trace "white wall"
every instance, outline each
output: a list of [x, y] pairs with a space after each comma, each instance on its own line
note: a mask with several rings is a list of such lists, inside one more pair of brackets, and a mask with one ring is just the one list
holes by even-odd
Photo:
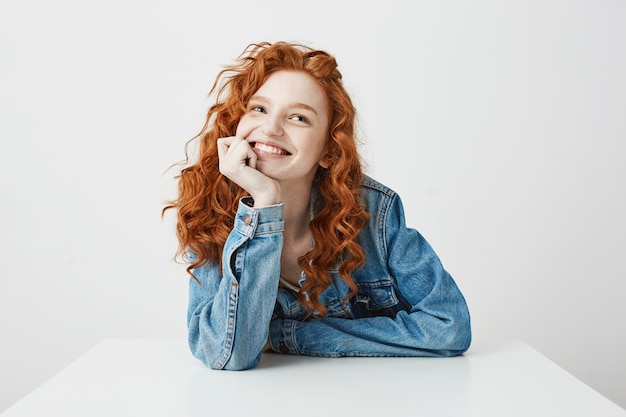
[[475, 345], [494, 339], [522, 339], [617, 403], [626, 408], [625, 304], [626, 176], [626, 6], [623, 1], [475, 1], [418, 2], [408, 11], [406, 1], [362, 2], [317, 1], [311, 2], [112, 0], [105, 2], [4, 0], [0, 10], [0, 411], [26, 394], [103, 338], [185, 338], [186, 277], [182, 267], [170, 261], [176, 246], [171, 216], [160, 219], [161, 202], [173, 194], [172, 172], [164, 169], [183, 157], [183, 144], [200, 129], [208, 102], [205, 97], [218, 70], [252, 41], [301, 40], [336, 54], [358, 109], [369, 173], [401, 192], [410, 224], [427, 236], [467, 297], [473, 314]]

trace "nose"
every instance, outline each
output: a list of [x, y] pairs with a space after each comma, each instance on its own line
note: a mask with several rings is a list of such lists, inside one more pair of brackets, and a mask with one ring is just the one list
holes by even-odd
[[262, 127], [262, 132], [269, 137], [279, 137], [283, 135], [284, 131], [283, 132], [282, 120], [280, 117], [272, 115], [267, 117], [266, 118]]

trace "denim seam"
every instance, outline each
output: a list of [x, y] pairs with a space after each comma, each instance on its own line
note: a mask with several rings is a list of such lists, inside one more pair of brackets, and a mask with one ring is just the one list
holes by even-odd
[[377, 213], [380, 220], [380, 235], [377, 237], [380, 239], [379, 243], [381, 252], [380, 254], [383, 259], [387, 258], [388, 249], [387, 244], [387, 230], [386, 230], [389, 212], [393, 197], [389, 198], [387, 195], [383, 200], [383, 203], [381, 208], [381, 212]]
[[226, 330], [226, 336], [223, 347], [223, 353], [214, 366], [218, 369], [223, 369], [232, 354], [235, 330], [236, 316], [238, 300], [238, 294], [239, 284], [233, 281], [230, 288], [228, 307], [228, 318]]
[[285, 335], [284, 335], [287, 347], [294, 351], [295, 354], [300, 354], [298, 347], [297, 349], [296, 337], [295, 333], [297, 332], [295, 328], [297, 323], [295, 320], [287, 320], [286, 323]]

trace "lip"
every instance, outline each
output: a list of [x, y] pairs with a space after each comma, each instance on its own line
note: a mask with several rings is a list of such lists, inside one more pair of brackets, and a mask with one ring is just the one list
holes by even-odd
[[[268, 155], [278, 157], [286, 156], [290, 156], [291, 154], [290, 152], [281, 146], [275, 143], [270, 141], [258, 140], [248, 140], [248, 141], [254, 152], [258, 154], [260, 153], [264, 155]], [[261, 149], [256, 148], [257, 144], [263, 145], [271, 147], [276, 148], [284, 152], [284, 154], [280, 154], [266, 151]]]

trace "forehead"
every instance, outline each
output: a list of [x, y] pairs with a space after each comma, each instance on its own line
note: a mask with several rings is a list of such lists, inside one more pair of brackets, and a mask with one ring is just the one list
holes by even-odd
[[261, 96], [277, 104], [302, 103], [312, 107], [319, 111], [327, 109], [328, 105], [326, 95], [320, 84], [310, 75], [304, 72], [298, 71], [286, 71], [282, 70], [271, 74], [257, 91], [254, 96]]

